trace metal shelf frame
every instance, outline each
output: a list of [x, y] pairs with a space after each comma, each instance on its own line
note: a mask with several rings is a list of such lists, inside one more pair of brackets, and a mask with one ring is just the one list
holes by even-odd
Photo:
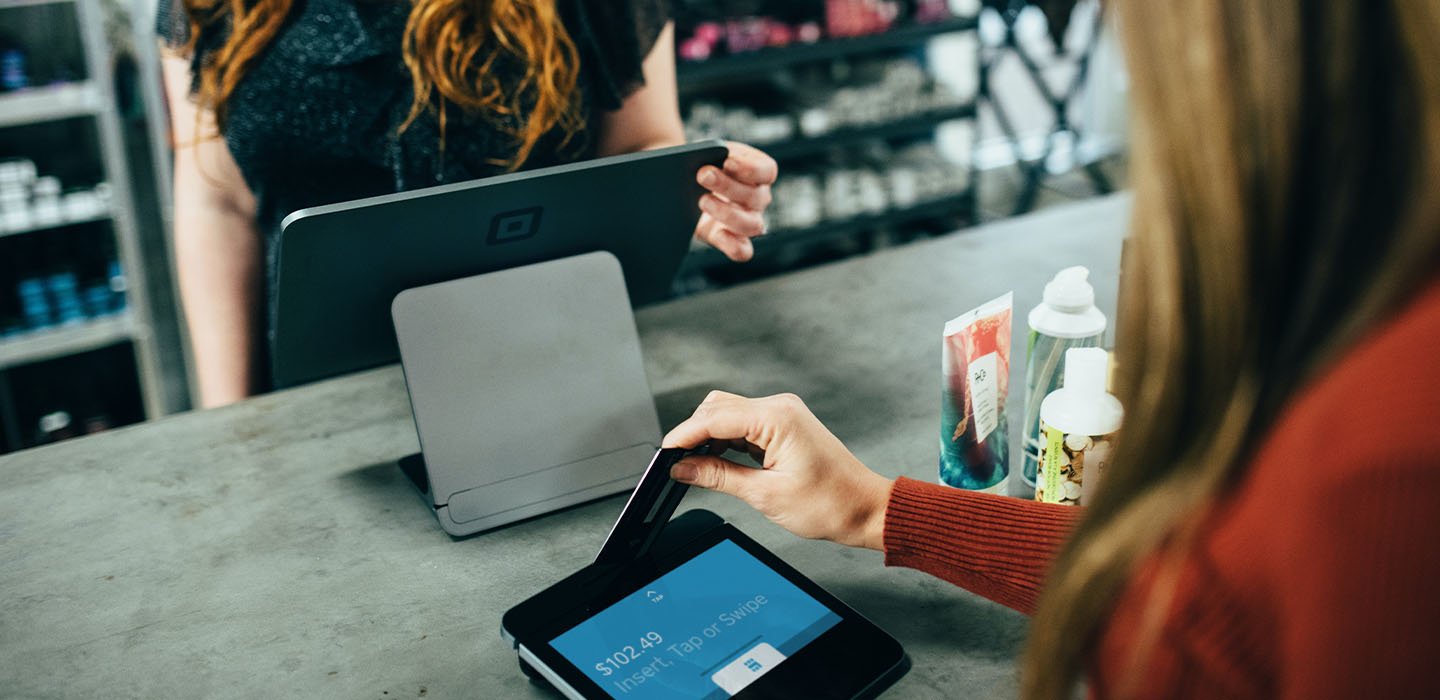
[[88, 224], [112, 219], [109, 210], [95, 215], [73, 219], [67, 219], [57, 222], [31, 226], [19, 229], [6, 229], [0, 228], [0, 238], [38, 233], [66, 227]]
[[[126, 280], [126, 310], [118, 315], [85, 320], [79, 324], [36, 330], [0, 340], [0, 374], [19, 366], [69, 356], [125, 342], [133, 343], [135, 365], [145, 417], [156, 418], [169, 410], [165, 376], [153, 330], [145, 260], [137, 228], [138, 214], [133, 193], [122, 119], [114, 92], [115, 59], [105, 34], [106, 10], [100, 0], [0, 0], [0, 10], [47, 5], [72, 4], [88, 80], [61, 85], [32, 88], [0, 95], [0, 128], [22, 127], [74, 118], [92, 119], [98, 138], [98, 160], [111, 192], [110, 210], [92, 217], [0, 232], [0, 236], [37, 234], [72, 225], [109, 220], [118, 260]], [[13, 442], [18, 427], [7, 425], [6, 436]], [[7, 416], [15, 407], [5, 406]]]
[[140, 246], [134, 197], [130, 187], [130, 177], [119, 112], [109, 76], [114, 75], [115, 67], [104, 33], [104, 10], [98, 0], [74, 0], [89, 69], [102, 98], [103, 107], [96, 116], [107, 180], [111, 185], [113, 222], [119, 260], [127, 280], [127, 303], [133, 321], [131, 331], [146, 417], [158, 417], [166, 412], [163, 368], [151, 323], [144, 256]]
[[105, 108], [103, 91], [95, 81], [81, 81], [74, 83], [28, 88], [0, 95], [0, 128], [47, 122], [99, 114]]
[[[1103, 11], [1096, 9], [1088, 41], [1077, 57], [1076, 71], [1067, 84], [1057, 91], [1044, 78], [1044, 71], [1019, 40], [1016, 29], [1020, 14], [1027, 6], [1024, 0], [992, 0], [983, 11], [993, 13], [1003, 24], [1004, 36], [997, 46], [982, 46], [979, 88], [976, 101], [989, 106], [997, 124], [1010, 147], [1022, 182], [1012, 213], [1017, 216], [1029, 212], [1034, 208], [1042, 186], [1049, 177], [1045, 164], [1057, 145], [1060, 134], [1070, 134], [1075, 144], [1084, 140], [1083, 128], [1069, 119], [1069, 110], [1087, 87], [1091, 60], [1094, 55], [1104, 28]], [[1008, 55], [1014, 55], [1054, 116], [1052, 124], [1046, 136], [1043, 150], [1037, 157], [1027, 158], [1021, 146], [1021, 138], [1006, 107], [993, 89], [992, 78], [998, 64]], [[1097, 195], [1110, 194], [1115, 188], [1096, 160], [1080, 163], [1081, 170], [1088, 179]]]
[[87, 320], [81, 324], [62, 326], [32, 331], [0, 340], [0, 369], [7, 369], [18, 366], [85, 352], [131, 340], [133, 335], [133, 323], [131, 315], [127, 312], [114, 316]]

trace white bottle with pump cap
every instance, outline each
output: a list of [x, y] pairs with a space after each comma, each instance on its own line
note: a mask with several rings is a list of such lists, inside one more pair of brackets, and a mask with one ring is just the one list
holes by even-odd
[[1042, 437], [1040, 433], [1040, 404], [1044, 398], [1059, 387], [1067, 351], [1074, 348], [1100, 347], [1107, 325], [1107, 317], [1094, 305], [1095, 292], [1088, 280], [1089, 270], [1084, 267], [1076, 266], [1061, 270], [1045, 287], [1042, 303], [1030, 311], [1028, 318], [1030, 333], [1028, 338], [1023, 433], [1023, 464], [1019, 472], [1029, 488], [1035, 488]]
[[1042, 441], [1035, 499], [1042, 502], [1082, 505], [1092, 498], [1113, 451], [1114, 439], [1123, 419], [1123, 409], [1118, 399], [1106, 391], [1110, 356], [1101, 348], [1078, 348], [1066, 351], [1064, 385], [1044, 398], [1040, 408]]

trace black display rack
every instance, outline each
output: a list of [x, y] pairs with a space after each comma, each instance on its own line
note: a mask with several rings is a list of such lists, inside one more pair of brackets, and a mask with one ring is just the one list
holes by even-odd
[[949, 121], [975, 118], [976, 111], [973, 103], [952, 108], [932, 111], [890, 122], [862, 127], [845, 127], [820, 135], [789, 140], [766, 145], [757, 145], [779, 161], [813, 156], [833, 149], [876, 140], [888, 141], [893, 139], [920, 136], [932, 133], [938, 124]]
[[[976, 31], [979, 19], [972, 16], [895, 28], [880, 34], [858, 37], [830, 39], [677, 64], [677, 76], [682, 99], [689, 100], [734, 90], [736, 86], [770, 81], [788, 69], [812, 63], [855, 59], [913, 50], [942, 35]], [[972, 170], [969, 189], [957, 194], [840, 220], [827, 220], [805, 229], [775, 230], [755, 241], [755, 258], [749, 266], [775, 272], [784, 271], [778, 261], [796, 258], [787, 252], [807, 246], [850, 241], [878, 232], [902, 232], [923, 224], [928, 230], [952, 230], [976, 221], [976, 195]], [[829, 153], [873, 142], [892, 142], [931, 136], [941, 124], [958, 120], [974, 121], [977, 109], [973, 102], [929, 111], [884, 123], [841, 127], [827, 133], [756, 145], [779, 161], [783, 175], [789, 163], [823, 157]], [[678, 289], [706, 288], [707, 284], [695, 281], [711, 272], [722, 274], [737, 266], [717, 250], [697, 247], [687, 258], [681, 272]]]
[[900, 27], [876, 35], [823, 40], [811, 43], [801, 43], [783, 47], [764, 49], [701, 61], [682, 61], [676, 66], [680, 90], [687, 92], [700, 90], [721, 83], [753, 81], [756, 77], [804, 63], [839, 59], [914, 47], [940, 35], [977, 29], [977, 17], [963, 17], [937, 22]]
[[[805, 229], [779, 229], [753, 240], [756, 261], [762, 261], [783, 247], [815, 244], [847, 238], [861, 233], [925, 222], [969, 216], [975, 207], [975, 193], [973, 188], [956, 195], [920, 202], [910, 206], [888, 209], [883, 212], [861, 215], [841, 220], [830, 221]], [[682, 267], [681, 276], [734, 265], [720, 251], [706, 247], [693, 250]]]

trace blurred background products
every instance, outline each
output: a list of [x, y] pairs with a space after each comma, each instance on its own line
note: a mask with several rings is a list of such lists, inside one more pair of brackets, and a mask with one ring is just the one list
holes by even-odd
[[934, 81], [914, 58], [881, 59], [859, 62], [848, 71], [848, 79], [842, 81], [822, 79], [813, 75], [798, 80], [777, 100], [766, 100], [761, 112], [746, 104], [728, 104], [712, 99], [698, 99], [691, 103], [685, 122], [687, 137], [693, 140], [721, 136], [745, 141], [763, 147], [800, 138], [817, 138], [836, 132], [892, 123], [970, 105], [971, 96], [962, 96], [948, 85]]
[[36, 164], [28, 159], [0, 160], [0, 235], [8, 234], [1, 244], [10, 263], [0, 267], [0, 337], [12, 337], [26, 333], [80, 324], [87, 320], [111, 316], [124, 311], [126, 284], [113, 237], [106, 235], [104, 220], [110, 210], [110, 187], [104, 183], [67, 189], [57, 176], [39, 176]]
[[5, 34], [0, 34], [0, 92], [6, 92], [23, 89], [31, 85], [28, 69], [26, 52], [20, 44]]
[[684, 0], [674, 4], [677, 29], [677, 50], [681, 61], [702, 61], [717, 57], [831, 39], [850, 38], [883, 33], [900, 26], [940, 22], [955, 16], [946, 0], [727, 0], [719, 2]]
[[815, 228], [827, 222], [840, 222], [867, 215], [874, 216], [967, 192], [969, 185], [970, 170], [944, 159], [932, 145], [915, 144], [896, 150], [880, 147], [839, 160], [832, 165], [812, 171], [787, 171], [775, 185], [775, 202], [768, 213], [771, 235], [783, 238], [792, 232]]
[[107, 183], [67, 186], [57, 176], [39, 175], [36, 164], [29, 159], [20, 158], [0, 161], [0, 234], [21, 233], [79, 222], [91, 221], [107, 215], [110, 211], [111, 189]]
[[160, 182], [149, 168], [146, 110], [134, 108], [135, 63], [126, 57], [132, 49], [123, 13], [128, 4], [95, 0], [20, 0], [0, 3], [0, 453], [41, 445], [132, 423], [182, 407], [184, 366], [178, 333], [178, 317], [152, 293], [171, 288], [158, 200], [136, 195], [158, 191]]
[[[950, 0], [674, 0], [677, 84], [688, 138], [724, 137], [763, 146], [781, 165], [765, 236], [756, 240], [754, 260], [738, 266], [713, 249], [695, 247], [675, 283], [677, 294], [699, 293], [937, 236], [961, 232], [977, 222], [1073, 197], [1041, 176], [1070, 167], [1085, 144], [1074, 129], [1052, 129], [1051, 100], [1035, 91], [1030, 68], [1064, 95], [1093, 42], [1097, 4], [982, 0]], [[189, 408], [188, 366], [174, 292], [168, 237], [170, 164], [173, 153], [159, 77], [154, 6], [132, 0], [0, 0], [0, 454]], [[1071, 127], [1093, 112], [1123, 118], [1117, 90], [1069, 109]], [[1103, 53], [1089, 72], [1123, 87], [1123, 75]], [[1026, 194], [1012, 207], [1008, 163], [1024, 167]], [[1009, 131], [995, 127], [1003, 101]]]
[[972, 0], [813, 0], [794, 2], [737, 0], [724, 2], [680, 2], [676, 8], [681, 108], [688, 139], [721, 138], [746, 142], [767, 150], [781, 166], [766, 227], [772, 234], [757, 242], [754, 261], [738, 267], [714, 252], [697, 245], [676, 286], [683, 293], [713, 289], [962, 228], [976, 220], [971, 151], [974, 139], [978, 77], [977, 3]]

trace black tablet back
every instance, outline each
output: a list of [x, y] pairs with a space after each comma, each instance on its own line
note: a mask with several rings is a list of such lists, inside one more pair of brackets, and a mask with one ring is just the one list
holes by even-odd
[[272, 357], [274, 382], [278, 389], [397, 361], [398, 351], [389, 311], [393, 298], [404, 289], [600, 250], [609, 251], [620, 260], [632, 304], [641, 305], [667, 297], [699, 216], [698, 201], [703, 193], [694, 176], [703, 164], [722, 165], [728, 151], [721, 141], [710, 141], [295, 211], [284, 220], [278, 251], [278, 273]]

